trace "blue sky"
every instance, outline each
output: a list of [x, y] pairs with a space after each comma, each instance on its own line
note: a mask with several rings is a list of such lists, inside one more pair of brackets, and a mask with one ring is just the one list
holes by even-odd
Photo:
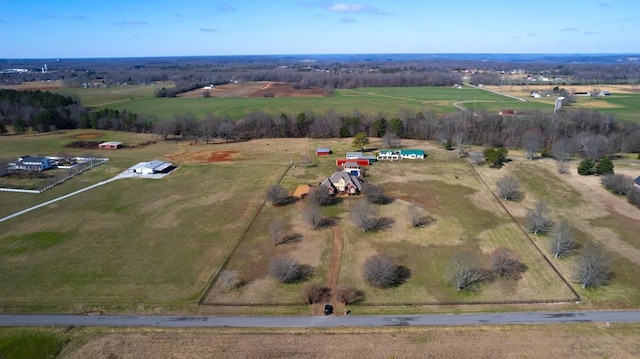
[[220, 55], [383, 53], [640, 53], [640, 0], [435, 0], [348, 0], [344, 1], [304, 0], [81, 0], [0, 0], [0, 58], [55, 58]]

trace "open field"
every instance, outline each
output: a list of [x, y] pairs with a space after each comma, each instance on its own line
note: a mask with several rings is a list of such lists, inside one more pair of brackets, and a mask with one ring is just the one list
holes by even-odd
[[[465, 87], [461, 89], [450, 87], [407, 87], [365, 88], [336, 90], [331, 97], [320, 96], [311, 90], [311, 94], [278, 90], [282, 95], [271, 98], [264, 98], [264, 83], [250, 83], [222, 85], [222, 89], [202, 90], [186, 93], [177, 98], [154, 98], [153, 94], [156, 89], [171, 84], [162, 84], [139, 86], [129, 85], [107, 88], [64, 88], [56, 91], [63, 94], [79, 96], [85, 106], [97, 108], [111, 108], [131, 111], [142, 114], [151, 114], [161, 118], [167, 118], [179, 113], [190, 113], [202, 118], [208, 114], [233, 119], [238, 119], [249, 113], [261, 111], [275, 115], [282, 113], [291, 114], [307, 111], [323, 113], [329, 110], [339, 114], [351, 114], [354, 110], [371, 115], [382, 113], [388, 116], [396, 116], [400, 111], [448, 113], [456, 110], [455, 103], [472, 110], [484, 110], [496, 113], [504, 109], [512, 109], [517, 111], [532, 110], [553, 110], [554, 101], [553, 97], [536, 99], [529, 97], [530, 91], [539, 88], [535, 86], [487, 86], [487, 88], [509, 95], [524, 98], [526, 102], [520, 101], [477, 88]], [[637, 122], [640, 111], [640, 94], [630, 86], [614, 85], [608, 86], [604, 85], [597, 88], [610, 90], [612, 95], [597, 99], [586, 97], [578, 97], [577, 102], [570, 108], [584, 108], [602, 111], [613, 114], [621, 121]], [[202, 91], [208, 91], [211, 97], [204, 99]], [[593, 88], [587, 85], [588, 91]]]
[[324, 97], [329, 96], [327, 92], [320, 88], [300, 89], [294, 89], [290, 83], [268, 82], [244, 82], [242, 83], [232, 83], [215, 86], [215, 88], [209, 89], [202, 88], [179, 94], [178, 97], [192, 98], [203, 97], [227, 98], [242, 97], [285, 97], [289, 98], [294, 97]]
[[[334, 237], [330, 229], [312, 231], [301, 220], [303, 201], [282, 207], [262, 206], [264, 189], [280, 180], [291, 194], [298, 184], [316, 184], [335, 170], [335, 159], [351, 148], [349, 139], [269, 139], [210, 145], [170, 141], [112, 151], [91, 151], [111, 158], [110, 162], [40, 195], [0, 193], [0, 217], [110, 178], [137, 162], [155, 159], [170, 160], [181, 167], [163, 180], [122, 179], [0, 224], [0, 311], [82, 312], [98, 309], [110, 312], [293, 313], [314, 313], [314, 309], [301, 305], [299, 294], [302, 284], [282, 285], [267, 276], [268, 263], [275, 254], [286, 253], [315, 269], [310, 281], [325, 284]], [[574, 296], [518, 226], [535, 199], [546, 199], [556, 214], [570, 219], [579, 230], [580, 243], [600, 243], [613, 259], [615, 275], [606, 288], [583, 291], [574, 283], [587, 308], [639, 308], [640, 248], [637, 236], [639, 218], [623, 214], [637, 210], [598, 186], [596, 177], [558, 176], [552, 160], [529, 161], [516, 151], [512, 155], [513, 161], [502, 169], [474, 168], [451, 153], [424, 141], [405, 141], [405, 146], [426, 149], [428, 159], [375, 163], [367, 172], [369, 181], [383, 185], [393, 202], [377, 208], [380, 216], [389, 218], [393, 225], [382, 232], [362, 234], [349, 220], [349, 209], [355, 198], [346, 198], [323, 211], [336, 220], [344, 234], [339, 282], [364, 290], [367, 296], [358, 308], [358, 313], [449, 311], [452, 307], [423, 304], [471, 302], [569, 300]], [[482, 285], [477, 293], [457, 292], [449, 287], [443, 275], [450, 254], [463, 249], [475, 252], [487, 263], [491, 251], [500, 245], [513, 249], [528, 268], [519, 281], [496, 280]], [[0, 137], [0, 150], [4, 155], [53, 154], [63, 150], [79, 155], [86, 150], [64, 148], [70, 142], [89, 137], [135, 144], [159, 139], [139, 134], [81, 130], [30, 135]], [[373, 253], [386, 253], [412, 271], [408, 281], [395, 289], [377, 290], [362, 281], [359, 267]], [[508, 212], [491, 192], [497, 179], [509, 172], [519, 177], [527, 195], [523, 201], [504, 203]], [[214, 306], [195, 306], [213, 274], [223, 270], [238, 271], [247, 282], [241, 289], [226, 290], [218, 280], [204, 301]], [[404, 214], [410, 201], [419, 204], [436, 220], [426, 228], [409, 228]], [[283, 220], [295, 240], [275, 247], [268, 235], [267, 226], [275, 219]], [[551, 260], [569, 281], [575, 256], [564, 260]], [[615, 164], [629, 173], [639, 170], [637, 161], [621, 160]], [[314, 156], [317, 146], [329, 146], [335, 154], [325, 157]], [[534, 237], [534, 242], [545, 251], [545, 237]], [[493, 306], [468, 307], [482, 311]], [[375, 138], [372, 147], [382, 145]], [[309, 159], [315, 166], [304, 166]]]
[[[107, 329], [97, 328], [75, 329], [63, 335], [69, 339], [60, 353], [60, 358], [145, 358], [174, 357], [207, 358], [214, 357], [237, 358], [391, 358], [445, 357], [452, 358], [486, 357], [567, 358], [635, 358], [640, 354], [640, 345], [637, 340], [638, 324], [616, 324], [606, 327], [601, 324], [556, 324], [552, 325], [518, 325], [455, 327], [366, 328], [261, 330], [222, 329]], [[58, 335], [56, 329], [48, 329]]]

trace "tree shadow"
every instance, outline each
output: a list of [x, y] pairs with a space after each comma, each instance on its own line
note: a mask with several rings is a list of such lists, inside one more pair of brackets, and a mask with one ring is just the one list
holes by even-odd
[[435, 218], [431, 216], [424, 216], [415, 220], [414, 225], [414, 227], [423, 228], [421, 227], [426, 227], [436, 222], [436, 218]]
[[395, 220], [393, 218], [387, 217], [381, 217], [379, 218], [378, 218], [374, 227], [372, 230], [375, 231], [381, 231], [389, 229], [395, 224]]
[[292, 243], [299, 242], [302, 240], [303, 236], [302, 234], [298, 233], [292, 233], [284, 235], [279, 243], [280, 244]]
[[400, 265], [396, 267], [396, 273], [397, 279], [395, 284], [396, 286], [400, 285], [404, 283], [409, 279], [411, 275], [411, 271], [408, 267]]
[[312, 266], [308, 264], [300, 264], [298, 267], [298, 274], [297, 282], [303, 282], [307, 280], [311, 277], [313, 276], [315, 270], [314, 270], [313, 266]]

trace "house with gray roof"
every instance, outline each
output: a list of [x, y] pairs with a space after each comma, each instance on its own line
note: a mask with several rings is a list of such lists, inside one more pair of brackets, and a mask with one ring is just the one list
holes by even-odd
[[34, 156], [26, 155], [19, 158], [14, 167], [16, 169], [30, 171], [41, 171], [49, 169], [54, 167], [55, 163], [53, 159], [48, 157], [40, 156]]
[[361, 193], [363, 185], [362, 181], [357, 177], [346, 172], [338, 171], [333, 174], [321, 182], [321, 185], [327, 187], [331, 195], [356, 195]]

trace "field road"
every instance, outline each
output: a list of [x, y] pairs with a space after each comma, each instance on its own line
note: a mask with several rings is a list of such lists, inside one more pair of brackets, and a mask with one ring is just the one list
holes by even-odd
[[119, 174], [112, 178], [89, 186], [76, 191], [53, 199], [48, 201], [25, 209], [4, 217], [0, 218], [0, 222], [3, 222], [18, 216], [43, 207], [78, 194], [92, 189], [109, 183], [119, 179], [136, 177], [143, 178], [152, 178], [156, 179], [161, 178], [166, 174], [158, 175], [137, 175], [126, 171]]
[[568, 311], [566, 312], [526, 312], [504, 313], [423, 315], [380, 315], [362, 316], [348, 315], [344, 316], [276, 317], [178, 316], [109, 315], [57, 315], [35, 314], [0, 314], [0, 326], [68, 326], [133, 327], [187, 327], [294, 328], [363, 327], [405, 326], [443, 326], [476, 325], [533, 324], [568, 323], [602, 323], [607, 326], [613, 323], [640, 323], [640, 311]]

